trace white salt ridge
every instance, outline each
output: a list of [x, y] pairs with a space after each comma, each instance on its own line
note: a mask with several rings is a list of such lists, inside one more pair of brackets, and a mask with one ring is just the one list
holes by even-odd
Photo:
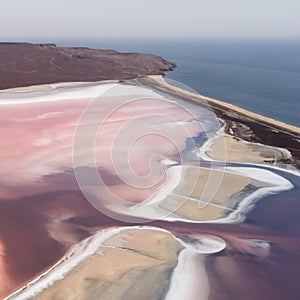
[[19, 94], [14, 92], [12, 93], [7, 92], [5, 93], [0, 93], [0, 105], [13, 105], [34, 103], [53, 102], [57, 101], [70, 100], [74, 101], [75, 100], [79, 100], [86, 99], [95, 98], [101, 95], [106, 92], [110, 89], [115, 87], [115, 84], [107, 84], [105, 85], [100, 85], [78, 89], [70, 89], [47, 92], [41, 91], [37, 91]]
[[264, 169], [246, 168], [237, 168], [229, 167], [225, 169], [236, 174], [245, 175], [250, 178], [264, 182], [270, 186], [260, 188], [242, 200], [239, 204], [238, 208], [227, 216], [227, 217], [218, 221], [229, 222], [233, 220], [243, 221], [247, 213], [254, 207], [255, 203], [262, 198], [272, 194], [280, 193], [279, 192], [292, 189], [294, 186], [292, 183], [283, 177]]
[[209, 280], [206, 272], [205, 263], [205, 254], [210, 254], [217, 253], [225, 249], [226, 245], [225, 241], [220, 238], [214, 236], [196, 235], [191, 235], [192, 239], [198, 241], [191, 244], [181, 241], [181, 242], [185, 247], [178, 256], [178, 263], [172, 274], [170, 286], [165, 298], [165, 300], [199, 299], [204, 300], [209, 298]]
[[[201, 159], [207, 161], [218, 161], [213, 159], [206, 154], [211, 148], [215, 140], [221, 137], [224, 137], [225, 133], [225, 125], [219, 129], [215, 134], [215, 135], [206, 141], [198, 150], [197, 156]], [[282, 159], [288, 159], [292, 158], [292, 155], [290, 151], [284, 148], [282, 148], [266, 145], [259, 143], [248, 142], [242, 139], [239, 139], [239, 143], [243, 143], [249, 145], [256, 145], [265, 147], [267, 149], [275, 149], [280, 151], [282, 155]], [[225, 162], [230, 162], [230, 160], [227, 161], [226, 154], [226, 146], [224, 142], [224, 158]], [[249, 163], [249, 164], [266, 166], [264, 165], [266, 164], [253, 163]]]
[[182, 178], [182, 168], [177, 168], [177, 165], [176, 167], [172, 167], [167, 169], [166, 172], [167, 177], [166, 181], [155, 193], [153, 197], [146, 202], [148, 204], [158, 203], [164, 200], [166, 196], [167, 195], [171, 194], [180, 182]]
[[4, 299], [5, 300], [26, 300], [36, 296], [44, 290], [52, 286], [58, 281], [62, 279], [76, 267], [91, 256], [98, 252], [101, 247], [112, 247], [114, 246], [104, 245], [104, 242], [116, 235], [127, 230], [141, 230], [145, 229], [165, 232], [170, 234], [181, 244], [188, 249], [192, 249], [198, 253], [215, 253], [224, 249], [227, 244], [219, 238], [211, 236], [199, 236], [201, 247], [195, 247], [177, 238], [167, 230], [148, 226], [135, 226], [133, 227], [128, 227], [112, 228], [100, 231], [94, 235], [88, 238], [71, 248], [65, 256], [65, 257], [58, 262], [51, 268], [25, 286], [15, 292]]
[[164, 159], [160, 161], [163, 165], [168, 165], [166, 166], [172, 165], [176, 165], [179, 163], [177, 161], [169, 159]]
[[130, 95], [146, 97], [154, 97], [157, 99], [167, 99], [147, 88], [120, 84], [118, 83], [91, 83], [87, 84], [77, 83], [67, 85], [49, 85], [42, 89], [38, 86], [28, 89], [24, 89], [24, 91], [8, 90], [0, 91], [0, 105], [13, 105], [35, 103], [50, 102], [68, 100], [72, 100], [93, 99], [103, 95], [108, 96], [123, 96]]
[[123, 228], [112, 228], [107, 230], [103, 230], [99, 232], [71, 248], [65, 256], [52, 267], [44, 273], [32, 281], [22, 288], [18, 290], [4, 299], [5, 300], [26, 300], [31, 298], [39, 294], [43, 290], [48, 288], [53, 285], [57, 281], [63, 279], [68, 273], [85, 260], [92, 255], [96, 253], [106, 240], [110, 238], [124, 230]]
[[[238, 207], [225, 217], [216, 220], [204, 221], [193, 221], [187, 218], [183, 218], [175, 216], [172, 210], [168, 211], [160, 208], [159, 204], [163, 202], [165, 198], [171, 195], [182, 179], [183, 170], [184, 166], [172, 166], [167, 169], [168, 179], [152, 197], [138, 205], [126, 208], [122, 206], [119, 207], [115, 206], [109, 208], [114, 212], [128, 216], [132, 216], [154, 220], [160, 219], [168, 221], [179, 221], [191, 223], [225, 223], [240, 222], [244, 220], [246, 213], [252, 209], [256, 201], [271, 194], [279, 193], [279, 192], [292, 189], [294, 187], [292, 183], [283, 177], [265, 169], [246, 167], [228, 167], [222, 168], [222, 171], [229, 173], [236, 174], [250, 178], [254, 180], [260, 181], [267, 186], [259, 188], [258, 189], [239, 201]], [[176, 213], [176, 208], [174, 208], [174, 213]], [[227, 207], [223, 208], [228, 211]]]
[[209, 281], [204, 264], [205, 258], [203, 257], [200, 258], [198, 254], [194, 250], [190, 249], [185, 249], [178, 255], [178, 263], [172, 275], [169, 289], [164, 299], [165, 300], [178, 300], [189, 299], [194, 300], [198, 299], [205, 300], [209, 298]]

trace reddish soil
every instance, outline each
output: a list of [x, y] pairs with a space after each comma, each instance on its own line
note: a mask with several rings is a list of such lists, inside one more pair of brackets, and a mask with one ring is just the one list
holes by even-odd
[[114, 50], [98, 50], [80, 47], [74, 48], [57, 47], [53, 44], [8, 43], [0, 43], [0, 89], [4, 89], [17, 87], [62, 82], [83, 81], [87, 82], [114, 79], [122, 80], [134, 78], [145, 75], [159, 75], [166, 71], [172, 70], [176, 65], [156, 55], [139, 53], [121, 53]]

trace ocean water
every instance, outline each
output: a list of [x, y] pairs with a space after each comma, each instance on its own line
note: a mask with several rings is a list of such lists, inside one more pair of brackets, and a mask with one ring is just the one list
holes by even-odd
[[70, 40], [56, 41], [58, 45], [71, 46], [85, 46], [99, 48], [108, 48], [122, 51], [154, 53], [177, 63], [178, 67], [172, 72], [167, 72], [166, 77], [186, 84], [203, 95], [234, 104], [249, 110], [280, 121], [300, 127], [300, 40], [217, 40], [163, 40], [151, 39], [145, 40], [141, 39], [131, 40], [80, 40], [74, 41]]

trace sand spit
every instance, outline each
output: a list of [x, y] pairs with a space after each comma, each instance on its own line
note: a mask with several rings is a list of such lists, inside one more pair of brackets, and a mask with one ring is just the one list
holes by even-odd
[[230, 104], [214, 99], [204, 96], [190, 92], [175, 86], [169, 84], [165, 81], [161, 75], [151, 75], [146, 77], [171, 91], [175, 92], [179, 95], [184, 95], [182, 96], [188, 97], [192, 100], [203, 102], [213, 106], [216, 105], [224, 109], [231, 110], [236, 112], [246, 117], [254, 120], [259, 123], [261, 122], [270, 127], [275, 127], [280, 130], [289, 132], [299, 138], [300, 128], [266, 117], [252, 112], [241, 108], [237, 106]]
[[[183, 269], [191, 267], [188, 262], [192, 260], [194, 256], [219, 252], [225, 248], [225, 242], [219, 238], [212, 236], [195, 235], [191, 237], [193, 242], [182, 241], [165, 230], [145, 226], [141, 227], [113, 228], [101, 231], [72, 248], [65, 258], [44, 274], [18, 291], [6, 298], [4, 300], [23, 299], [54, 299], [121, 299], [161, 299], [167, 292], [169, 298], [174, 300], [179, 288], [170, 287], [170, 275], [177, 264], [177, 258], [182, 249], [187, 250], [184, 255], [179, 256], [179, 263], [174, 274], [171, 278], [176, 282], [181, 275]], [[208, 282], [202, 282], [206, 295], [209, 290]], [[203, 265], [198, 271], [206, 278], [205, 269]], [[193, 286], [189, 285], [191, 289], [196, 289], [199, 282], [196, 278]], [[181, 286], [180, 295], [185, 291], [185, 286]]]
[[291, 154], [288, 150], [281, 148], [274, 147], [256, 143], [248, 142], [230, 135], [226, 134], [224, 131], [224, 126], [217, 132], [215, 137], [208, 140], [199, 150], [199, 158], [206, 160], [212, 160], [226, 162], [253, 163], [261, 164], [266, 163], [271, 164], [277, 163], [281, 161], [287, 160], [292, 158]]
[[[49, 270], [13, 294], [4, 299], [6, 300], [19, 299], [55, 299], [59, 298], [68, 299], [99, 299], [101, 294], [101, 299], [111, 299], [112, 293], [114, 294], [113, 299], [122, 299], [124, 293], [134, 293], [132, 290], [135, 281], [140, 281], [140, 275], [146, 281], [139, 287], [143, 290], [136, 289], [136, 296], [140, 295], [148, 283], [148, 293], [153, 292], [153, 285], [158, 286], [158, 288], [155, 292], [162, 294], [168, 285], [168, 280], [169, 274], [177, 262], [177, 253], [184, 247], [177, 241], [166, 231], [153, 228], [125, 227], [123, 228], [113, 228], [101, 231], [72, 248], [65, 257]], [[122, 285], [123, 287], [117, 289], [115, 285]], [[143, 240], [147, 234], [147, 241]], [[160, 289], [158, 283], [162, 283]], [[69, 298], [73, 296], [76, 298]]]
[[[230, 223], [243, 221], [247, 212], [251, 209], [256, 201], [270, 194], [286, 190], [292, 189], [293, 185], [286, 179], [270, 171], [256, 168], [229, 167], [219, 170], [208, 170], [192, 167], [184, 167], [187, 171], [180, 184], [170, 196], [170, 201], [174, 201], [173, 194], [184, 196], [186, 200], [175, 212], [182, 221], [184, 212], [186, 221], [197, 220], [200, 222], [210, 222], [217, 223], [228, 222]], [[194, 188], [189, 185], [194, 177], [198, 176], [198, 184]]]
[[[118, 206], [110, 207], [111, 210], [120, 214], [153, 220], [160, 219], [168, 221], [179, 221], [193, 223], [229, 223], [242, 222], [245, 218], [246, 214], [253, 206], [256, 201], [268, 195], [291, 189], [294, 187], [288, 180], [270, 171], [255, 166], [251, 167], [225, 167], [217, 169], [213, 169], [191, 166], [178, 166], [170, 166], [166, 172], [171, 174], [167, 178], [177, 178], [177, 183], [171, 190], [170, 188], [165, 189], [163, 185], [154, 196], [147, 201], [131, 207]], [[169, 182], [164, 184], [169, 187]]]

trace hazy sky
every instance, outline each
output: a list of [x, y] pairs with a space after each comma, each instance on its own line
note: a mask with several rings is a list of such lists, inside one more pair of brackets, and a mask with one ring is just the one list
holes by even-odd
[[80, 0], [0, 0], [1, 9], [0, 16], [0, 40], [18, 38], [85, 37], [133, 37], [137, 36], [154, 37], [223, 37], [287, 37], [300, 36], [300, 0], [147, 0]]

